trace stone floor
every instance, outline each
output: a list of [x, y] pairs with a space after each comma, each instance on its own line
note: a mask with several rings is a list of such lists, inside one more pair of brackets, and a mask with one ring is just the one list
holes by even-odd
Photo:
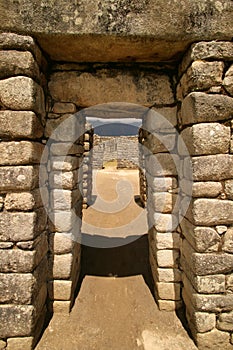
[[[147, 235], [143, 234], [139, 239], [135, 236], [133, 241], [129, 244], [113, 246], [109, 249], [104, 249], [98, 246], [83, 246], [82, 255], [82, 273], [79, 290], [77, 290], [77, 297], [73, 309], [69, 315], [55, 314], [38, 344], [36, 350], [122, 350], [176, 350], [197, 349], [174, 312], [163, 312], [159, 311], [151, 292], [153, 290], [149, 267]], [[117, 200], [117, 195], [113, 185], [120, 179], [128, 179], [132, 185], [133, 193], [128, 205], [118, 213], [100, 213], [96, 215], [95, 209], [91, 207], [85, 211], [84, 216], [86, 222], [95, 226], [108, 228], [121, 227], [127, 224], [127, 220], [132, 220], [142, 212], [142, 208], [138, 207], [133, 199], [133, 195], [138, 193], [138, 171], [122, 171], [117, 173], [110, 168], [98, 175], [97, 184], [94, 194], [101, 195], [107, 201]], [[121, 190], [121, 204], [128, 198], [125, 191]], [[145, 234], [147, 227], [142, 225], [139, 229]], [[113, 237], [108, 237], [112, 243]], [[104, 203], [99, 203], [100, 207]]]

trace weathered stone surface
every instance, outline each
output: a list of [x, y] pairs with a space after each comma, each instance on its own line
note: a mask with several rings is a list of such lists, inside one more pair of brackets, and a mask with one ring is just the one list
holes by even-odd
[[155, 192], [161, 192], [170, 191], [177, 188], [177, 181], [175, 177], [156, 177], [152, 176], [148, 173], [146, 173], [146, 177], [148, 185], [154, 193]]
[[57, 119], [49, 119], [46, 124], [45, 132], [45, 136], [53, 140], [60, 141], [58, 142], [70, 141], [74, 142], [83, 134], [78, 131], [80, 131], [77, 125], [77, 119], [74, 115], [70, 114], [66, 114]]
[[62, 254], [71, 253], [74, 245], [74, 241], [71, 233], [61, 233], [57, 232], [55, 233], [50, 235], [49, 242], [49, 247], [51, 252], [58, 255], [58, 254]]
[[37, 142], [22, 141], [18, 142], [13, 141], [11, 142], [1, 142], [0, 145], [0, 164], [3, 165], [21, 165], [36, 164], [40, 163], [42, 154], [44, 150], [44, 145], [41, 144]]
[[226, 276], [226, 288], [227, 292], [232, 293], [233, 293], [233, 274], [230, 274]]
[[[186, 0], [182, 3], [171, 1], [166, 2], [159, 0], [124, 2], [117, 3], [93, 1], [76, 3], [72, 2], [68, 4], [60, 0], [56, 3], [52, 2], [47, 3], [46, 7], [38, 0], [31, 2], [27, 0], [19, 4], [12, 1], [1, 0], [1, 11], [3, 19], [1, 23], [1, 29], [10, 32], [21, 32], [31, 34], [37, 38], [41, 47], [54, 60], [60, 61], [83, 62], [93, 61], [97, 62], [106, 61], [110, 62], [121, 61], [166, 61], [180, 55], [191, 43], [201, 40], [231, 40], [232, 26], [232, 4], [230, 0], [220, 0], [216, 2], [190, 2]], [[54, 34], [56, 34], [56, 41], [60, 45], [54, 45]], [[48, 15], [55, 20], [48, 22]]]
[[169, 214], [158, 213], [154, 213], [153, 218], [153, 222], [155, 229], [159, 232], [169, 232], [174, 231], [177, 227], [178, 223], [178, 219], [175, 215]]
[[38, 186], [39, 178], [39, 171], [38, 166], [18, 166], [12, 167], [7, 166], [3, 167], [0, 167], [0, 191], [2, 192], [12, 190], [20, 190], [24, 191], [31, 190]]
[[[177, 107], [166, 107], [160, 108], [152, 107], [148, 112], [147, 114], [143, 116], [143, 128], [148, 131], [150, 132], [157, 131], [155, 132], [162, 131], [174, 131], [173, 126], [177, 126]], [[165, 118], [165, 122], [164, 120], [161, 116], [161, 115]]]
[[70, 310], [71, 302], [69, 301], [59, 301], [55, 300], [53, 303], [53, 312], [57, 314], [69, 314]]
[[230, 253], [233, 253], [233, 227], [230, 227], [227, 231], [224, 236], [223, 243], [223, 248], [222, 246], [223, 251]]
[[79, 219], [76, 215], [74, 211], [58, 211], [53, 213], [53, 220], [54, 232], [61, 232], [61, 233], [65, 232], [69, 232], [70, 230], [74, 229], [76, 223]]
[[12, 213], [4, 212], [0, 213], [0, 241], [25, 241], [34, 239], [39, 233], [45, 229], [47, 221], [47, 217], [45, 212], [42, 210], [36, 212], [26, 213]]
[[166, 249], [179, 249], [180, 241], [180, 235], [176, 232], [169, 233], [171, 232], [164, 233], [154, 232], [152, 237], [154, 242], [151, 243], [155, 245], [158, 250], [161, 249], [161, 250]]
[[67, 190], [71, 190], [77, 186], [78, 179], [78, 175], [79, 175], [77, 171], [67, 172], [60, 172], [54, 171], [50, 173], [49, 177], [49, 181], [51, 188], [55, 188]]
[[175, 161], [177, 165], [178, 168], [180, 166], [178, 159], [179, 158], [175, 155], [171, 155], [167, 153], [159, 153], [161, 154], [151, 155], [145, 158], [145, 166], [146, 170], [150, 175], [155, 176], [170, 176], [177, 175], [177, 170], [176, 166], [174, 162]]
[[190, 213], [188, 216], [190, 220], [196, 225], [200, 225], [206, 226], [226, 224], [233, 224], [233, 201], [226, 200], [212, 199], [205, 199], [199, 198], [201, 199], [194, 199], [193, 202], [192, 209], [190, 209]]
[[156, 255], [156, 258], [158, 266], [161, 267], [169, 268], [174, 267], [178, 267], [179, 253], [177, 250], [158, 250], [155, 255]]
[[0, 51], [0, 79], [21, 75], [25, 75], [32, 78], [39, 78], [39, 68], [31, 52], [24, 52], [12, 50], [7, 50], [9, 51]]
[[21, 349], [26, 350], [30, 350], [32, 349], [33, 341], [33, 337], [25, 337], [21, 338], [8, 338], [7, 341], [7, 349], [12, 350], [17, 350]]
[[79, 189], [73, 191], [65, 190], [60, 190], [56, 189], [50, 192], [50, 204], [51, 208], [58, 211], [65, 210], [67, 211], [73, 208], [76, 203], [81, 199], [81, 194]]
[[221, 252], [203, 253], [196, 253], [189, 243], [184, 239], [182, 247], [182, 253], [189, 267], [195, 275], [204, 276], [214, 274], [219, 274], [228, 273], [231, 271], [233, 262], [233, 255]]
[[143, 145], [145, 147], [144, 152], [146, 152], [148, 148], [148, 153], [152, 153], [155, 154], [165, 152], [170, 152], [174, 149], [176, 141], [176, 135], [175, 133], [171, 134], [154, 133], [148, 135]]
[[221, 313], [219, 316], [219, 318], [217, 324], [218, 329], [225, 331], [233, 331], [233, 311], [232, 311], [228, 313]]
[[30, 305], [21, 306], [7, 305], [0, 305], [0, 337], [5, 338], [11, 337], [30, 336], [34, 325], [34, 307]]
[[47, 243], [47, 239], [45, 235], [43, 235], [40, 241], [33, 251], [27, 251], [18, 249], [8, 250], [4, 250], [1, 252], [0, 271], [3, 272], [26, 273], [31, 273], [34, 269], [40, 262], [47, 252], [48, 248]]
[[212, 313], [200, 312], [195, 312], [192, 306], [191, 306], [191, 310], [189, 310], [190, 306], [190, 305], [187, 305], [186, 313], [187, 317], [190, 327], [194, 332], [203, 333], [208, 332], [215, 328], [216, 322], [216, 315]]
[[227, 198], [233, 200], [233, 180], [227, 180], [225, 183], [225, 192], [227, 196]]
[[219, 196], [223, 190], [222, 185], [220, 182], [212, 182], [208, 181], [206, 182], [197, 182], [193, 183], [193, 191], [192, 193], [193, 197], [209, 197], [213, 198]]
[[51, 148], [50, 146], [50, 151], [53, 156], [62, 156], [83, 154], [83, 146], [74, 144], [71, 142], [66, 143], [64, 142], [58, 143], [52, 143]]
[[52, 109], [53, 113], [63, 114], [70, 113], [74, 113], [76, 112], [76, 108], [75, 104], [71, 103], [64, 103], [56, 102], [53, 107]]
[[[48, 205], [48, 189], [45, 187], [41, 187], [40, 189], [36, 189], [31, 192], [26, 192], [8, 193], [6, 194], [5, 205], [6, 210], [11, 211], [27, 211]], [[42, 200], [42, 196], [43, 198], [43, 203]]]
[[[155, 260], [154, 256], [151, 254], [150, 255], [150, 264], [152, 273], [154, 280], [154, 281], [163, 282], [181, 282], [181, 272], [179, 269], [175, 268], [159, 268], [156, 261]], [[153, 247], [150, 248], [154, 251]]]
[[233, 96], [233, 65], [231, 65], [231, 66], [227, 72], [226, 71], [225, 77], [223, 83], [223, 85], [228, 93], [232, 96]]
[[33, 296], [33, 292], [36, 283], [35, 279], [32, 274], [12, 274], [0, 273], [0, 302], [4, 304], [8, 303], [9, 304], [31, 304]]
[[182, 306], [182, 302], [180, 301], [164, 300], [158, 300], [158, 304], [159, 310], [164, 311], [173, 311], [177, 309], [180, 309]]
[[54, 73], [51, 78], [49, 85], [49, 89], [53, 99], [56, 101], [67, 102], [71, 102], [81, 107], [89, 107], [100, 104], [111, 102], [125, 102], [143, 105], [149, 107], [155, 104], [171, 104], [174, 102], [174, 98], [169, 79], [169, 77], [164, 75], [159, 75], [152, 71], [148, 73], [140, 71], [133, 73], [126, 71], [116, 70], [110, 71], [102, 69], [104, 70], [99, 70], [95, 73], [63, 72]]
[[62, 300], [67, 301], [71, 299], [71, 295], [72, 281], [66, 281], [58, 280], [54, 280], [49, 283], [49, 292], [51, 300]]
[[50, 259], [51, 266], [52, 268], [51, 277], [53, 277], [55, 279], [68, 279], [71, 277], [72, 265], [73, 259], [72, 254], [64, 254], [62, 255], [52, 255]]
[[233, 176], [233, 156], [225, 154], [226, 155], [217, 155], [201, 156], [193, 158], [192, 157], [193, 179], [196, 181], [217, 181], [232, 178]]
[[[185, 129], [181, 132], [181, 138], [185, 143], [190, 155], [198, 155], [219, 154], [228, 153], [230, 145], [230, 138], [231, 132], [230, 127], [227, 127], [218, 123], [203, 123], [197, 124], [192, 126]], [[182, 156], [182, 146], [181, 148], [178, 142], [178, 151]]]
[[188, 67], [192, 61], [199, 60], [216, 60], [231, 61], [233, 58], [233, 46], [232, 42], [220, 41], [213, 41], [205, 42], [207, 41], [203, 41], [192, 44], [190, 48], [185, 55], [179, 69], [182, 74]]
[[156, 285], [158, 296], [160, 299], [171, 300], [180, 300], [180, 284], [178, 283], [169, 283], [157, 282]]
[[153, 209], [157, 212], [166, 213], [171, 213], [175, 204], [176, 200], [176, 196], [170, 193], [164, 192], [160, 192], [158, 193], [154, 193], [150, 195], [150, 193], [148, 193], [148, 205], [151, 205]]
[[0, 136], [6, 138], [12, 139], [17, 138], [36, 139], [40, 138], [43, 134], [43, 128], [39, 120], [33, 112], [27, 111], [11, 111], [8, 110], [4, 111], [0, 111]]
[[229, 341], [229, 333], [219, 331], [215, 329], [211, 331], [206, 333], [199, 333], [195, 336], [197, 345], [199, 350], [220, 350], [218, 349], [231, 350], [232, 346]]
[[193, 91], [200, 91], [207, 90], [213, 86], [221, 85], [222, 81], [223, 72], [224, 66], [224, 62], [212, 62], [194, 61], [182, 77], [179, 86], [178, 84], [177, 95], [178, 99], [182, 100], [187, 94]]
[[233, 100], [231, 97], [223, 95], [216, 95], [218, 94], [211, 95], [201, 92], [192, 92], [184, 99], [181, 110], [181, 114], [182, 124], [184, 125], [196, 123], [207, 122], [213, 122], [230, 119], [232, 114], [233, 106]]
[[44, 116], [45, 112], [44, 94], [42, 88], [30, 78], [26, 77], [18, 76], [19, 77], [14, 77], [3, 80], [0, 81], [0, 96], [2, 105], [6, 108], [14, 110], [20, 110], [33, 111], [37, 113], [42, 116]]
[[184, 218], [180, 224], [182, 229], [182, 233], [189, 242], [195, 249], [198, 252], [217, 252], [219, 249], [221, 238], [218, 234], [215, 229], [208, 227], [201, 227], [195, 226], [185, 219]]
[[81, 162], [80, 158], [76, 156], [75, 157], [73, 156], [61, 157], [63, 156], [57, 157], [59, 156], [53, 156], [51, 159], [51, 169], [57, 171], [55, 170], [62, 171], [72, 171], [78, 168]]

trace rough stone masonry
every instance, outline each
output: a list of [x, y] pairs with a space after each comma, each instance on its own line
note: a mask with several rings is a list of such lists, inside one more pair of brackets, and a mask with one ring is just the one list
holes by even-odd
[[[150, 250], [150, 260], [154, 281], [155, 297], [160, 309], [168, 311], [184, 307], [191, 334], [200, 350], [232, 350], [233, 346], [233, 56], [232, 27], [233, 3], [229, 0], [192, 0], [174, 1], [152, 0], [139, 1], [56, 1], [0, 0], [0, 10], [2, 15], [0, 41], [0, 313], [0, 349], [14, 350], [34, 348], [43, 328], [47, 312], [70, 312], [80, 271], [81, 247], [79, 240], [83, 201], [82, 185], [85, 181], [80, 170], [85, 150], [85, 136], [72, 141], [77, 131], [81, 135], [85, 135], [85, 108], [108, 102], [128, 102], [147, 107], [148, 111], [143, 117], [139, 140], [148, 151], [142, 157], [141, 181], [147, 194], [140, 193], [146, 202], [149, 221], [153, 223], [148, 234]], [[180, 187], [184, 192], [189, 174], [185, 171], [191, 163], [193, 183], [190, 205], [181, 222], [179, 218], [183, 196], [178, 196]], [[58, 126], [80, 110], [84, 111], [68, 125], [69, 133], [52, 133]], [[152, 111], [157, 111], [167, 119], [173, 127], [164, 130]], [[177, 139], [177, 133], [182, 136], [191, 157], [186, 157]], [[173, 154], [177, 156], [182, 169], [176, 169]], [[177, 212], [173, 210], [178, 197], [180, 201]], [[163, 165], [159, 169], [155, 165], [155, 158]]]

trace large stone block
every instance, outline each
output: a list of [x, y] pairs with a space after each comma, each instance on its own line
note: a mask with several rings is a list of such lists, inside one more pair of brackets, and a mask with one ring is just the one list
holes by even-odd
[[[177, 107], [170, 107], [156, 108], [154, 107], [149, 110], [147, 114], [143, 116], [143, 129], [144, 129], [150, 132], [159, 132], [157, 131], [166, 132], [174, 132], [174, 128], [173, 127], [177, 125]], [[165, 118], [165, 120], [161, 117], [161, 116]]]
[[205, 333], [198, 333], [195, 337], [197, 345], [199, 350], [220, 350], [218, 349], [231, 350], [232, 346], [229, 341], [229, 334], [225, 332], [222, 332], [216, 329], [214, 329], [209, 332]]
[[66, 279], [70, 279], [72, 271], [72, 268], [73, 258], [72, 254], [65, 254], [61, 255], [51, 255], [50, 259], [51, 271], [51, 277], [58, 280]]
[[82, 155], [84, 150], [82, 145], [73, 144], [72, 142], [65, 143], [65, 142], [57, 143], [52, 143], [50, 149], [51, 154], [54, 156], [60, 156], [77, 155]]
[[233, 311], [232, 311], [228, 313], [221, 313], [219, 316], [219, 318], [217, 324], [218, 329], [225, 331], [228, 331], [232, 332], [233, 330]]
[[195, 182], [193, 183], [192, 192], [192, 196], [196, 198], [204, 197], [206, 198], [210, 197], [213, 198], [218, 196], [222, 193], [223, 189], [221, 182], [208, 181], [206, 182]]
[[42, 154], [44, 150], [44, 145], [41, 144], [37, 142], [22, 141], [18, 142], [13, 141], [11, 142], [1, 142], [0, 145], [0, 164], [3, 165], [21, 165], [36, 164], [40, 163]]
[[231, 65], [231, 66], [227, 72], [226, 71], [225, 77], [223, 83], [223, 85], [227, 91], [232, 97], [233, 95], [233, 65]]
[[128, 71], [124, 71], [117, 69], [113, 69], [110, 71], [101, 68], [97, 73], [63, 72], [54, 73], [51, 77], [49, 85], [49, 89], [53, 99], [56, 101], [67, 102], [71, 102], [81, 107], [87, 107], [110, 102], [125, 102], [143, 105], [149, 107], [155, 104], [163, 105], [164, 104], [173, 104], [174, 98], [169, 79], [169, 77], [165, 75], [159, 75], [153, 71], [147, 72], [139, 71], [135, 73]]
[[185, 55], [179, 69], [180, 73], [184, 72], [187, 69], [191, 62], [198, 60], [215, 60], [232, 61], [233, 57], [233, 44], [232, 42], [222, 41], [201, 41], [203, 42], [199, 42], [192, 44], [190, 48]]
[[76, 223], [80, 220], [76, 215], [74, 210], [69, 210], [71, 211], [55, 211], [52, 216], [53, 222], [53, 232], [59, 232], [63, 233], [64, 232], [68, 232], [75, 228]]
[[42, 235], [41, 239], [38, 243], [33, 250], [20, 250], [22, 249], [5, 250], [1, 251], [0, 271], [5, 273], [9, 272], [18, 273], [31, 273], [34, 269], [40, 262], [46, 254], [48, 250], [47, 238], [46, 235]]
[[32, 78], [38, 79], [39, 77], [40, 71], [39, 73], [39, 68], [31, 52], [25, 52], [13, 50], [9, 50], [5, 51], [0, 51], [0, 79], [2, 79], [15, 76], [24, 75], [25, 75]]
[[[30, 192], [15, 192], [7, 193], [6, 196], [4, 205], [6, 210], [9, 211], [27, 211], [31, 210], [36, 209], [43, 206], [48, 206], [49, 199], [49, 195], [47, 187], [41, 187], [40, 189], [36, 189]], [[42, 200], [43, 197], [43, 202]]]
[[36, 282], [32, 274], [12, 274], [0, 273], [0, 302], [4, 304], [8, 303], [9, 304], [31, 304], [33, 293], [34, 288]]
[[60, 211], [65, 210], [67, 211], [73, 208], [77, 201], [81, 200], [81, 194], [79, 189], [77, 189], [73, 191], [56, 189], [50, 192], [50, 205], [53, 210]]
[[0, 94], [1, 102], [6, 109], [19, 110], [32, 111], [39, 114], [40, 116], [44, 117], [45, 113], [45, 107], [44, 94], [42, 88], [35, 82], [31, 78], [20, 76], [16, 77], [5, 79], [0, 81]]
[[178, 98], [182, 100], [187, 94], [193, 91], [201, 91], [206, 90], [212, 87], [212, 86], [216, 86], [221, 85], [222, 81], [223, 71], [224, 67], [224, 63], [219, 61], [214, 62], [194, 61], [182, 77], [177, 91]]
[[4, 212], [0, 213], [0, 241], [11, 241], [15, 242], [20, 241], [27, 241], [32, 240], [40, 233], [45, 230], [47, 222], [47, 216], [44, 210], [39, 210], [35, 212], [23, 213], [18, 212], [16, 213], [12, 213]]
[[74, 113], [76, 112], [76, 108], [75, 104], [71, 103], [64, 103], [56, 102], [53, 107], [52, 109], [53, 113], [59, 114]]
[[180, 284], [178, 283], [169, 283], [157, 282], [156, 285], [157, 292], [160, 299], [171, 300], [180, 300]]
[[157, 250], [159, 251], [155, 252], [155, 256], [157, 261], [158, 266], [162, 268], [169, 268], [173, 267], [177, 268], [178, 267], [179, 255], [179, 251], [177, 250]]
[[184, 99], [181, 110], [181, 117], [183, 126], [184, 125], [205, 122], [214, 122], [223, 120], [227, 120], [231, 118], [233, 107], [233, 100], [231, 97], [223, 95], [216, 95], [218, 94], [211, 95], [201, 92], [192, 92]]
[[68, 301], [71, 299], [71, 295], [72, 281], [66, 281], [58, 280], [54, 280], [49, 283], [49, 293], [51, 300], [61, 300]]
[[[185, 129], [181, 132], [181, 138], [185, 143], [190, 155], [197, 155], [220, 154], [227, 153], [229, 152], [231, 132], [230, 127], [227, 127], [218, 123], [203, 123], [197, 124], [192, 126]], [[183, 151], [182, 146], [181, 148], [178, 142], [178, 151], [182, 156]]]
[[78, 168], [81, 162], [81, 159], [77, 156], [65, 156], [67, 157], [61, 156], [53, 156], [51, 159], [51, 169], [55, 171], [72, 171]]
[[151, 176], [147, 171], [146, 176], [147, 184], [153, 192], [163, 192], [170, 191], [177, 188], [177, 181], [175, 177], [157, 177]]
[[207, 199], [202, 198], [198, 199], [194, 199], [189, 213], [186, 215], [193, 224], [202, 226], [221, 225], [221, 224], [226, 225], [233, 224], [233, 201], [216, 199]]
[[7, 349], [12, 350], [17, 350], [21, 349], [26, 350], [31, 350], [33, 346], [34, 340], [34, 338], [32, 337], [22, 337], [20, 338], [8, 338], [7, 341]]
[[176, 196], [171, 193], [165, 192], [161, 192], [150, 194], [150, 192], [148, 193], [148, 197], [147, 199], [148, 205], [151, 205], [153, 209], [157, 212], [164, 213], [171, 213], [174, 207], [176, 200]]
[[[216, 181], [233, 178], [233, 156], [225, 154], [226, 155], [217, 155], [201, 156], [193, 158], [192, 159], [193, 179], [196, 181]], [[184, 167], [188, 166], [189, 170], [189, 165], [184, 164]]]
[[70, 114], [66, 114], [57, 119], [51, 119], [47, 120], [45, 131], [45, 136], [53, 140], [60, 141], [58, 142], [63, 142], [70, 141], [75, 142], [82, 134], [79, 129], [77, 123], [77, 119], [74, 115]]
[[51, 252], [57, 255], [60, 254], [62, 254], [71, 253], [74, 245], [74, 241], [73, 237], [71, 233], [61, 233], [57, 232], [55, 233], [50, 235], [49, 240], [49, 247]]
[[194, 333], [198, 332], [199, 333], [203, 333], [208, 332], [215, 328], [216, 324], [216, 315], [212, 313], [202, 312], [195, 312], [194, 308], [190, 305], [187, 305], [186, 310], [186, 314], [188, 322], [190, 327], [193, 332]]
[[6, 110], [4, 111], [0, 111], [0, 136], [5, 138], [12, 139], [18, 138], [35, 139], [39, 139], [43, 134], [43, 128], [39, 120], [36, 115], [32, 112], [28, 111], [12, 111]]
[[177, 155], [173, 155], [166, 153], [159, 153], [161, 154], [151, 155], [146, 157], [145, 160], [145, 167], [147, 172], [151, 175], [156, 177], [157, 176], [172, 176], [177, 175], [178, 170], [179, 172], [180, 163]]
[[170, 152], [175, 148], [176, 140], [176, 135], [175, 133], [171, 134], [153, 133], [154, 134], [149, 134], [146, 138], [146, 140], [143, 145], [145, 147], [144, 152], [152, 153], [155, 154], [165, 152]]
[[196, 253], [185, 239], [182, 246], [182, 256], [184, 257], [183, 264], [184, 266], [185, 262], [193, 272], [195, 275], [204, 276], [214, 274], [222, 274], [231, 272], [233, 261], [233, 255], [222, 252], [204, 253]]
[[16, 337], [25, 336], [30, 336], [33, 330], [35, 322], [35, 311], [33, 306], [29, 305], [22, 306], [12, 305], [0, 305], [0, 338]]
[[13, 167], [7, 166], [3, 167], [0, 167], [0, 192], [5, 192], [17, 190], [25, 191], [34, 189], [34, 188], [38, 187], [39, 183], [39, 167], [37, 166], [15, 166]]
[[153, 236], [153, 240], [152, 244], [156, 244], [155, 245], [158, 250], [161, 249], [161, 250], [166, 249], [179, 249], [180, 245], [180, 235], [176, 232], [170, 232], [164, 233], [154, 232], [152, 238]]

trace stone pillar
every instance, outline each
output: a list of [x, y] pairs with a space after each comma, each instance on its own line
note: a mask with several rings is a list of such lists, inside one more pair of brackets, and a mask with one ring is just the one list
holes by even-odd
[[74, 103], [61, 101], [52, 97], [49, 108], [45, 131], [45, 135], [48, 139], [49, 155], [49, 165], [48, 169], [49, 175], [50, 201], [50, 219], [49, 246], [49, 294], [51, 311], [62, 313], [69, 313], [74, 301], [75, 290], [77, 286], [80, 271], [81, 253], [81, 236], [80, 232], [81, 228], [82, 208], [82, 186], [83, 176], [80, 165], [82, 164], [83, 156], [83, 140], [85, 129], [85, 119], [81, 113], [76, 113], [77, 107]]
[[46, 88], [46, 80], [44, 75], [46, 70], [46, 62], [34, 40], [30, 37], [3, 32], [0, 36], [0, 130], [0, 270], [0, 347], [15, 350], [23, 349], [28, 350], [33, 347], [42, 329], [46, 311], [47, 285], [47, 216], [41, 198], [40, 189], [46, 201], [48, 197], [46, 185], [46, 156], [41, 167], [45, 174], [44, 178], [39, 187], [39, 168], [42, 153], [45, 149], [43, 142], [43, 133], [45, 121], [45, 107], [44, 92]]
[[[199, 349], [204, 350], [232, 349], [233, 313], [233, 277], [232, 273], [233, 263], [233, 153], [232, 145], [233, 87], [233, 67], [231, 63], [233, 59], [233, 42], [200, 42], [193, 45], [185, 56], [179, 70], [180, 80], [177, 90], [177, 96], [181, 103], [180, 121], [181, 136], [186, 143], [190, 154], [193, 170], [193, 197], [191, 205], [181, 224], [182, 232], [181, 264], [183, 272], [182, 279], [184, 287], [182, 293], [186, 308], [186, 316], [195, 341]], [[184, 177], [186, 166], [186, 158], [184, 164]]]

